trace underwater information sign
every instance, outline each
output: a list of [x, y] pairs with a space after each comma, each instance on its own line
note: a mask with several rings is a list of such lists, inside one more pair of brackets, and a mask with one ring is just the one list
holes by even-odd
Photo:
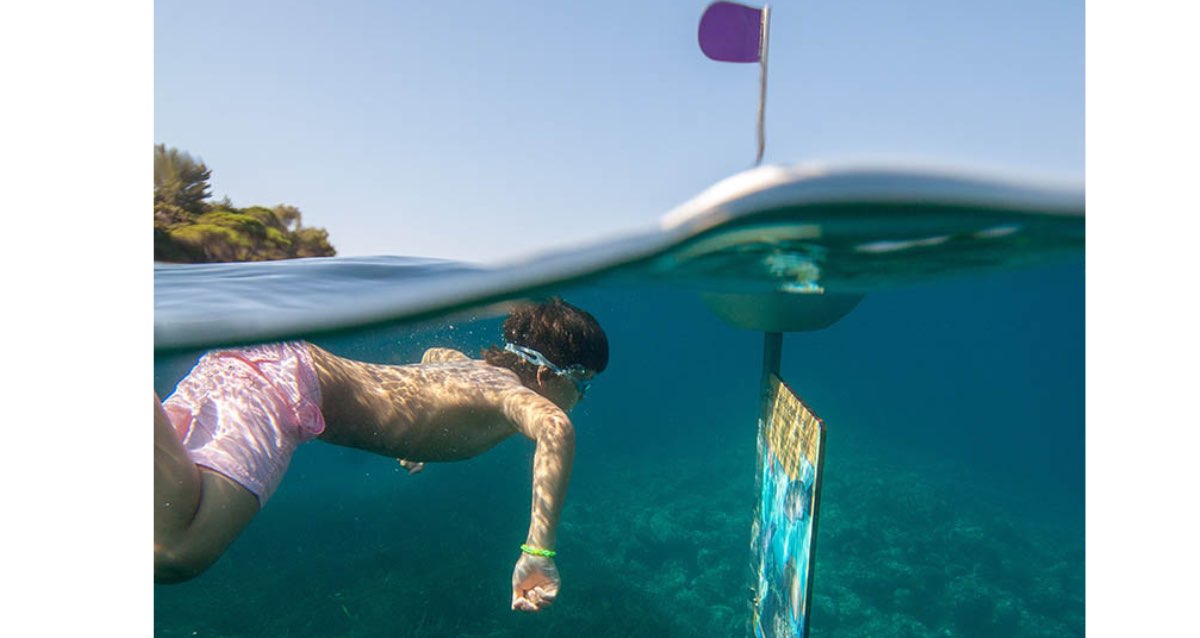
[[808, 635], [808, 618], [810, 609], [816, 527], [825, 432], [824, 424], [774, 373], [768, 376], [763, 413], [759, 420], [757, 481], [760, 493], [753, 522], [751, 546], [755, 582], [752, 618], [754, 637], [759, 638], [801, 638]]

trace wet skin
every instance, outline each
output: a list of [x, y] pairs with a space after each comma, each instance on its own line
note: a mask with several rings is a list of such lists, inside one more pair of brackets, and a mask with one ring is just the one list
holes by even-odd
[[[518, 432], [535, 441], [531, 514], [526, 544], [553, 550], [574, 454], [574, 429], [566, 414], [580, 398], [573, 384], [542, 366], [531, 389], [512, 371], [469, 358], [454, 350], [437, 348], [427, 351], [420, 364], [394, 366], [359, 362], [339, 357], [308, 343], [321, 388], [325, 430], [318, 439], [399, 459], [411, 472], [420, 470], [425, 462], [447, 462], [472, 458]], [[155, 523], [156, 581], [177, 582], [197, 575], [218, 558], [258, 510], [257, 497], [223, 475], [191, 464], [156, 398]], [[513, 572], [513, 610], [537, 611], [551, 605], [561, 584], [553, 559], [521, 553]]]

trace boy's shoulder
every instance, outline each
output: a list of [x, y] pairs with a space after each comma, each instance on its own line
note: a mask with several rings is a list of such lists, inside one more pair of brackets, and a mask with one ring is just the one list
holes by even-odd
[[435, 347], [426, 350], [419, 365], [423, 367], [428, 366], [432, 370], [439, 370], [452, 376], [461, 374], [473, 382], [487, 380], [490, 385], [514, 386], [524, 388], [516, 374], [508, 369], [494, 366], [481, 359], [472, 359], [456, 349]]
[[470, 361], [470, 358], [460, 351], [450, 348], [434, 347], [426, 350], [421, 361], [422, 364], [440, 363], [445, 363], [463, 361]]

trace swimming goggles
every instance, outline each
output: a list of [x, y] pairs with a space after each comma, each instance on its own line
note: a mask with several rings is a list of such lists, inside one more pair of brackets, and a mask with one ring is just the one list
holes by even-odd
[[582, 364], [573, 364], [565, 369], [561, 368], [549, 361], [546, 357], [536, 350], [508, 342], [506, 342], [504, 350], [512, 353], [532, 364], [546, 367], [559, 376], [565, 377], [573, 383], [581, 399], [591, 385], [591, 381], [585, 377], [590, 373]]

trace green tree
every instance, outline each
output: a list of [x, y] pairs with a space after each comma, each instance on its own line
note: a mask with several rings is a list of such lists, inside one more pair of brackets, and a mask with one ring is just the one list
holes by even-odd
[[282, 204], [275, 207], [274, 212], [275, 215], [288, 231], [295, 232], [301, 228], [301, 212], [297, 207]]
[[303, 227], [301, 209], [284, 203], [272, 208], [260, 206], [237, 208], [227, 196], [218, 201], [209, 201], [211, 170], [185, 152], [159, 144], [155, 146], [155, 212], [154, 235], [155, 259], [161, 261], [201, 263], [216, 262], [273, 260], [301, 257], [334, 256], [337, 252], [330, 243], [326, 229]]
[[187, 153], [174, 148], [168, 148], [163, 144], [156, 144], [154, 156], [154, 195], [156, 219], [163, 216], [163, 221], [172, 222], [182, 221], [181, 216], [203, 214], [207, 208], [205, 201], [211, 194], [210, 176], [211, 172], [202, 161], [198, 162]]
[[299, 228], [294, 232], [293, 257], [319, 257], [336, 255], [336, 251], [328, 240], [328, 232], [322, 228], [308, 228]]

